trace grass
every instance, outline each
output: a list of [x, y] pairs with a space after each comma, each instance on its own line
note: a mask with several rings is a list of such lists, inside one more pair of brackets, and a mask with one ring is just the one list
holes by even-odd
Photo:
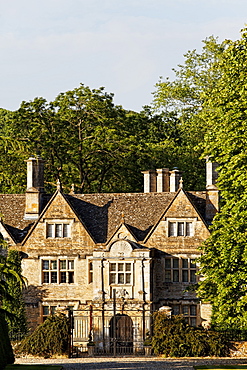
[[11, 365], [7, 365], [5, 368], [5, 370], [61, 370], [62, 368], [62, 366], [50, 365], [37, 365], [19, 364], [15, 364]]
[[194, 366], [194, 369], [199, 370], [207, 369], [210, 370], [219, 370], [234, 369], [236, 370], [241, 369], [239, 370], [243, 369], [247, 369], [247, 365], [232, 365], [226, 366], [228, 365], [220, 366], [213, 366], [209, 365], [207, 366]]

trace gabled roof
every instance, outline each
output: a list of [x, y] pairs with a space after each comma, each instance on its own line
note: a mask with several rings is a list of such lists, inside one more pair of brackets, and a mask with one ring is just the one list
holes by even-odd
[[126, 238], [136, 242], [137, 240], [134, 234], [131, 229], [131, 227], [124, 222], [122, 222], [113, 234], [107, 241], [107, 244], [111, 243], [113, 239], [118, 238], [122, 238], [122, 236], [118, 234], [128, 234], [125, 236], [124, 237], [125, 240]]
[[25, 236], [30, 228], [30, 221], [24, 220], [25, 204], [25, 194], [0, 194], [0, 211], [2, 215], [2, 221], [5, 228], [11, 236], [16, 243], [19, 243]]
[[[66, 200], [95, 241], [97, 243], [106, 243], [109, 239], [116, 231], [122, 221], [122, 216], [124, 213], [124, 222], [137, 241], [143, 241], [152, 228], [156, 225], [161, 216], [175, 197], [177, 193], [166, 192], [161, 193], [117, 193], [81, 194], [69, 195], [63, 194], [64, 199]], [[0, 211], [3, 215], [4, 225], [8, 231], [18, 243], [22, 241], [33, 224], [33, 221], [24, 220], [25, 204], [25, 194], [0, 194]], [[187, 196], [200, 213], [204, 218], [206, 192], [186, 192]], [[54, 196], [42, 195], [42, 211]]]
[[87, 228], [84, 224], [83, 220], [80, 219], [80, 214], [77, 213], [76, 209], [74, 209], [73, 205], [71, 205], [68, 198], [58, 189], [53, 195], [44, 208], [39, 217], [37, 221], [35, 222], [30, 231], [25, 238], [23, 242], [24, 244], [34, 230], [36, 226], [43, 217], [45, 217], [46, 213], [48, 212], [49, 208], [59, 195], [63, 200], [69, 206], [72, 211], [73, 215], [75, 215], [81, 222], [86, 231], [94, 243], [95, 241], [93, 237], [87, 229]]
[[[202, 192], [195, 192], [193, 193], [184, 191], [183, 189], [179, 189], [176, 194], [172, 200], [167, 206], [167, 207], [160, 216], [156, 223], [145, 238], [144, 243], [146, 242], [155, 231], [158, 226], [160, 222], [169, 212], [169, 210], [172, 206], [172, 205], [179, 197], [184, 196], [187, 201], [198, 216], [198, 218], [205, 224], [205, 228], [207, 225], [204, 218], [201, 213], [201, 212], [205, 211], [205, 201], [206, 193]], [[182, 207], [186, 207], [186, 202], [183, 202]], [[196, 197], [195, 193], [198, 193], [199, 197]], [[176, 214], [176, 218], [180, 216]]]

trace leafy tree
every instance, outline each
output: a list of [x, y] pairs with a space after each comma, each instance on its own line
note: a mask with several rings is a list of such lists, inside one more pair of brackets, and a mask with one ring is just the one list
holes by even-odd
[[13, 128], [13, 120], [15, 116], [15, 113], [0, 108], [0, 177], [0, 192], [5, 193], [9, 193], [22, 192], [25, 187], [26, 177], [24, 160], [29, 156], [25, 150], [25, 146], [23, 141], [18, 140], [16, 134], [20, 130]]
[[184, 171], [186, 178], [186, 188], [191, 189], [202, 190], [205, 186], [205, 165], [201, 158], [203, 151], [204, 136], [208, 130], [208, 126], [201, 117], [200, 113], [202, 109], [205, 98], [205, 91], [209, 92], [217, 82], [220, 75], [220, 70], [211, 68], [219, 59], [225, 48], [224, 43], [218, 43], [217, 38], [211, 37], [203, 41], [203, 45], [201, 53], [195, 50], [189, 51], [184, 55], [185, 59], [184, 65], [179, 65], [178, 69], [174, 69], [175, 79], [171, 82], [169, 78], [163, 80], [162, 77], [156, 85], [156, 90], [154, 94], [153, 106], [155, 110], [165, 115], [170, 112], [177, 116], [177, 130], [179, 134], [179, 141], [176, 141], [176, 156], [175, 165]]
[[[113, 106], [113, 95], [105, 92], [103, 88], [93, 90], [83, 85], [79, 87], [69, 92], [59, 94], [55, 101], [48, 103], [44, 98], [37, 98], [30, 102], [23, 102], [19, 110], [2, 116], [6, 134], [4, 138], [12, 144], [21, 143], [19, 165], [25, 174], [23, 159], [27, 157], [27, 153], [39, 153], [46, 161], [46, 187], [48, 191], [53, 190], [57, 179], [60, 178], [65, 191], [69, 191], [73, 182], [77, 192], [117, 192], [140, 191], [143, 183], [141, 171], [148, 168], [156, 168], [171, 165], [175, 166], [178, 157], [177, 144], [179, 137], [177, 126], [178, 121], [175, 114], [168, 112], [161, 115], [153, 114], [148, 106], [140, 113], [125, 110], [120, 106]], [[14, 191], [14, 182], [11, 186], [7, 192]], [[12, 177], [6, 165], [8, 179]], [[7, 190], [3, 182], [2, 187]]]
[[247, 214], [247, 180], [246, 176], [247, 156], [246, 150], [247, 144], [247, 112], [246, 108], [247, 98], [247, 29], [242, 31], [241, 39], [234, 42], [226, 41], [226, 47], [219, 61], [212, 67], [212, 71], [220, 71], [220, 76], [212, 89], [205, 94], [205, 99], [201, 116], [204, 121], [210, 128], [205, 140], [205, 154], [211, 155], [212, 159], [220, 163], [218, 185], [221, 192], [221, 211], [214, 219], [211, 236], [202, 247], [203, 254], [200, 259], [201, 271], [206, 278], [200, 283], [199, 294], [203, 297], [211, 301], [213, 305], [213, 314], [212, 321], [214, 326], [225, 329], [247, 329], [247, 238], [246, 234]]

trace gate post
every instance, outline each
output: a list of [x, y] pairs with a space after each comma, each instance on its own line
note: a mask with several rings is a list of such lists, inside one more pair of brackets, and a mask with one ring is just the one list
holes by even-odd
[[116, 357], [116, 343], [117, 345], [116, 340], [117, 342], [116, 333], [116, 291], [114, 288], [113, 293], [113, 356]]
[[71, 358], [73, 353], [73, 332], [74, 324], [73, 315], [73, 311], [69, 309], [68, 310], [69, 325], [68, 342], [68, 358]]

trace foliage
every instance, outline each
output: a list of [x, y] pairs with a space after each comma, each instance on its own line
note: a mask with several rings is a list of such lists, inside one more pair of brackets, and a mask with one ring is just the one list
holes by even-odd
[[[9, 301], [13, 300], [13, 298], [8, 289], [8, 284], [10, 280], [15, 280], [19, 284], [21, 288], [25, 286], [25, 279], [18, 270], [18, 266], [16, 266], [15, 262], [10, 262], [8, 259], [8, 254], [7, 245], [5, 241], [0, 237], [0, 297], [1, 305], [3, 300]], [[9, 311], [2, 309], [4, 308], [0, 308], [0, 311], [3, 311], [6, 315]], [[10, 312], [11, 316], [14, 316], [11, 314]]]
[[211, 155], [213, 160], [220, 163], [218, 185], [221, 192], [221, 212], [215, 217], [211, 231], [211, 235], [202, 248], [203, 254], [200, 259], [201, 273], [206, 277], [200, 284], [198, 292], [202, 298], [212, 301], [213, 307], [212, 323], [216, 328], [225, 329], [247, 329], [247, 296], [246, 292], [247, 270], [247, 236], [246, 232], [247, 216], [247, 180], [246, 176], [247, 156], [246, 150], [247, 142], [247, 112], [246, 108], [247, 96], [247, 30], [243, 30], [241, 39], [234, 42], [228, 41], [224, 52], [219, 61], [212, 69], [220, 70], [220, 77], [214, 87], [206, 94], [201, 117], [210, 128], [205, 141], [205, 154]]
[[188, 325], [181, 316], [173, 316], [172, 318], [168, 318], [166, 313], [162, 312], [156, 312], [154, 316], [154, 332], [152, 340], [152, 345], [155, 353], [164, 355], [167, 357], [183, 357], [187, 356], [191, 357], [206, 356], [222, 356], [227, 354], [228, 349], [227, 342], [221, 334], [216, 332], [206, 330], [202, 328], [195, 328]]
[[9, 193], [22, 192], [25, 188], [26, 176], [25, 165], [24, 160], [28, 158], [28, 152], [25, 151], [25, 142], [21, 139], [17, 138], [19, 131], [18, 127], [17, 129], [13, 126], [13, 122], [15, 114], [12, 112], [2, 109], [0, 109], [0, 165], [0, 188], [2, 193]]
[[[113, 94], [105, 93], [104, 88], [92, 89], [81, 84], [78, 88], [59, 94], [53, 102], [48, 102], [42, 98], [37, 98], [29, 102], [23, 102], [17, 112], [0, 111], [0, 120], [1, 124], [0, 139], [2, 143], [0, 162], [3, 172], [0, 176], [0, 191], [7, 193], [25, 191], [25, 165], [24, 160], [28, 158], [30, 154], [40, 154], [46, 162], [45, 171], [46, 191], [54, 191], [58, 177], [65, 191], [69, 193], [72, 183], [77, 193], [110, 192], [120, 192], [141, 191], [143, 182], [141, 170], [175, 166], [185, 170], [185, 184], [187, 188], [199, 189], [203, 183], [198, 178], [198, 172], [203, 173], [204, 163], [198, 161], [198, 157], [186, 142], [189, 130], [181, 129], [180, 119], [176, 111], [165, 110], [156, 114], [148, 105], [139, 113], [125, 110], [120, 106], [115, 106], [113, 102]], [[18, 182], [13, 174], [18, 167]]]
[[67, 354], [68, 350], [69, 342], [69, 319], [63, 314], [59, 314], [57, 315], [53, 315], [48, 317], [43, 324], [40, 324], [32, 334], [24, 339], [18, 349], [18, 352], [24, 354], [29, 354], [39, 356], [49, 357], [54, 355], [58, 355]]
[[[12, 314], [11, 317], [7, 316], [6, 320], [8, 324], [9, 331], [13, 337], [18, 334], [26, 335], [27, 329], [27, 325], [25, 311], [25, 307], [22, 292], [22, 282], [17, 280], [13, 275], [9, 275], [6, 280], [7, 285], [6, 289], [8, 296], [3, 297], [2, 302], [2, 309], [4, 309], [8, 312]], [[14, 271], [20, 276], [22, 271], [20, 253], [16, 250], [9, 250], [7, 255], [6, 262], [11, 268]]]
[[0, 369], [4, 369], [7, 364], [11, 364], [14, 363], [14, 356], [10, 341], [8, 335], [8, 329], [7, 324], [5, 320], [4, 314], [0, 311]]
[[154, 110], [166, 115], [169, 112], [177, 117], [177, 129], [179, 133], [179, 141], [176, 142], [176, 152], [178, 160], [176, 166], [185, 172], [186, 187], [188, 189], [202, 190], [205, 186], [205, 166], [202, 160], [202, 156], [204, 145], [204, 137], [207, 132], [209, 127], [202, 118], [200, 114], [205, 98], [205, 91], [209, 92], [217, 82], [220, 74], [220, 70], [211, 68], [219, 59], [225, 47], [224, 43], [218, 43], [217, 38], [210, 37], [204, 40], [202, 50], [200, 53], [195, 50], [189, 51], [184, 55], [185, 59], [184, 65], [179, 65], [178, 69], [174, 69], [175, 79], [171, 82], [169, 78], [163, 80], [162, 77], [156, 85], [153, 103]]
[[151, 346], [152, 342], [152, 338], [151, 335], [149, 331], [148, 330], [145, 336], [145, 339], [143, 345], [146, 346]]
[[13, 322], [19, 318], [21, 319], [21, 316], [16, 317], [15, 314], [17, 314], [18, 309], [14, 307], [18, 307], [19, 303], [18, 298], [11, 290], [11, 287], [18, 286], [20, 290], [24, 286], [25, 282], [23, 277], [21, 276], [21, 272], [19, 268], [19, 262], [14, 258], [8, 258], [8, 252], [7, 248], [6, 243], [3, 239], [0, 239], [0, 366], [1, 370], [7, 363], [14, 363], [14, 358], [12, 348], [9, 340], [8, 327], [6, 320], [6, 318], [9, 322]]

